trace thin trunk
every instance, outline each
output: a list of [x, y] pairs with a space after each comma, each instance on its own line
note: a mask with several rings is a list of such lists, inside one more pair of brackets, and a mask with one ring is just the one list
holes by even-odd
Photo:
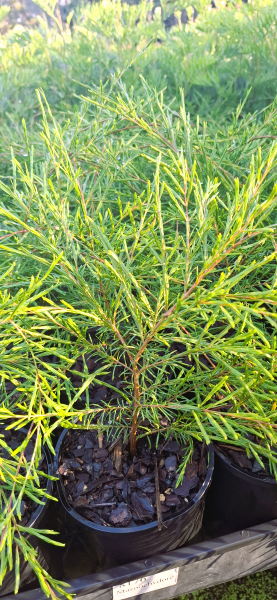
[[134, 456], [136, 452], [136, 440], [138, 421], [138, 415], [140, 403], [140, 395], [138, 377], [137, 367], [134, 367], [133, 372], [134, 395], [133, 414], [131, 429], [130, 442], [130, 451], [132, 456]]

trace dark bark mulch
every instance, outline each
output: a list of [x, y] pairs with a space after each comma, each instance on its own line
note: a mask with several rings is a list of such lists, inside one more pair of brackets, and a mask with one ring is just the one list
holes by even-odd
[[[176, 441], [171, 440], [159, 445], [157, 449], [149, 447], [148, 440], [142, 439], [137, 442], [137, 455], [132, 459], [127, 445], [119, 439], [112, 443], [104, 439], [100, 441], [95, 431], [68, 431], [62, 450], [62, 463], [59, 468], [59, 472], [62, 477], [68, 501], [73, 508], [94, 523], [110, 527], [131, 527], [153, 522], [158, 516], [167, 517], [187, 509], [203, 483], [207, 472], [207, 452], [204, 444], [196, 443], [191, 463], [187, 465], [182, 483], [177, 488], [178, 468], [182, 463], [185, 452]], [[159, 494], [158, 502], [160, 509], [157, 505], [157, 489]]]
[[233, 466], [246, 473], [260, 479], [270, 479], [275, 480], [275, 476], [271, 473], [269, 463], [266, 458], [261, 458], [264, 465], [264, 470], [255, 457], [250, 454], [249, 459], [246, 452], [243, 448], [229, 447], [223, 444], [216, 444], [221, 453], [230, 460]]

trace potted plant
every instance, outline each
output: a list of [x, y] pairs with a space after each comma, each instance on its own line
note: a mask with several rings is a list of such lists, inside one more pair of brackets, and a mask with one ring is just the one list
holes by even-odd
[[[28, 429], [17, 427], [16, 421], [12, 423], [10, 414], [9, 425], [1, 426], [0, 434], [1, 512], [0, 522], [1, 542], [1, 581], [0, 596], [18, 592], [19, 586], [29, 584], [38, 579], [42, 588], [49, 594], [55, 597], [55, 590], [63, 592], [63, 584], [55, 581], [47, 572], [49, 555], [45, 547], [45, 542], [61, 545], [48, 536], [56, 532], [41, 528], [47, 521], [47, 511], [52, 494], [53, 482], [53, 466], [51, 454], [46, 446], [40, 448], [39, 439], [34, 424]], [[6, 411], [2, 406], [2, 415]]]
[[[251, 278], [260, 276], [265, 266], [276, 260], [276, 252], [259, 252], [274, 231], [263, 221], [275, 206], [275, 196], [258, 203], [253, 196], [251, 178], [223, 210], [218, 221], [219, 201], [216, 184], [208, 183], [205, 194], [194, 170], [190, 172], [182, 156], [174, 164], [176, 172], [173, 176], [164, 168], [174, 187], [161, 177], [162, 166], [158, 163], [153, 185], [149, 185], [145, 199], [137, 198], [123, 209], [118, 220], [99, 211], [99, 219], [89, 220], [90, 240], [76, 236], [83, 267], [78, 271], [73, 263], [60, 263], [72, 282], [71, 296], [63, 305], [52, 304], [49, 311], [56, 323], [75, 334], [85, 359], [83, 372], [76, 372], [83, 382], [69, 406], [87, 391], [86, 406], [75, 412], [88, 434], [63, 434], [57, 448], [56, 466], [60, 479], [60, 497], [71, 518], [92, 531], [104, 551], [122, 561], [130, 560], [172, 548], [186, 541], [201, 525], [202, 510], [198, 512], [196, 525], [178, 520], [183, 535], [176, 535], [175, 518], [186, 518], [206, 491], [207, 481], [195, 496], [188, 493], [190, 473], [199, 478], [203, 456], [197, 442], [219, 441], [244, 447], [256, 457], [266, 456], [275, 470], [276, 456], [270, 444], [276, 440], [271, 394], [275, 387], [273, 358], [275, 350], [254, 323], [264, 313], [259, 304], [275, 302], [275, 291], [254, 288]], [[162, 480], [155, 476], [155, 452], [158, 463], [174, 463], [174, 477], [161, 490]], [[138, 463], [147, 468], [146, 479], [133, 473]], [[171, 504], [175, 509], [163, 517], [162, 507]], [[146, 445], [150, 448], [152, 464], [144, 456]], [[95, 331], [85, 336], [85, 330], [93, 325]], [[265, 393], [268, 377], [271, 382], [269, 393]], [[182, 498], [189, 499], [187, 511]], [[253, 262], [253, 249], [259, 259]], [[83, 457], [88, 449], [89, 461]], [[170, 465], [164, 476], [170, 476]], [[182, 457], [179, 463], [172, 456]]]
[[57, 395], [59, 388], [55, 382], [62, 375], [61, 362], [56, 369], [53, 363], [53, 353], [60, 350], [51, 348], [51, 332], [40, 327], [36, 330], [32, 327], [34, 316], [39, 309], [42, 280], [38, 277], [28, 282], [27, 289], [21, 289], [10, 294], [9, 287], [16, 283], [10, 279], [16, 266], [14, 262], [1, 277], [0, 307], [1, 329], [0, 352], [1, 401], [0, 414], [0, 477], [1, 481], [0, 498], [0, 556], [0, 596], [18, 592], [20, 586], [39, 581], [41, 586], [48, 596], [55, 598], [55, 592], [59, 591], [70, 597], [64, 590], [64, 585], [47, 573], [51, 545], [64, 546], [54, 539], [55, 532], [49, 529], [50, 500], [57, 500], [53, 495], [53, 456], [54, 450], [49, 433], [49, 421], [43, 407]]
[[[268, 319], [276, 300], [275, 283], [276, 252], [272, 216], [276, 207], [275, 188], [271, 189], [270, 177], [275, 165], [276, 146], [270, 149], [264, 162], [258, 154], [243, 185], [236, 180], [227, 195], [217, 180], [201, 182], [189, 151], [189, 128], [183, 113], [183, 138], [189, 162], [184, 159], [182, 146], [178, 148], [159, 132], [153, 130], [153, 144], [159, 143], [160, 155], [154, 144], [149, 159], [140, 151], [139, 170], [129, 163], [122, 170], [126, 185], [132, 180], [140, 181], [140, 192], [126, 201], [114, 200], [113, 209], [105, 205], [100, 176], [95, 211], [90, 213], [79, 175], [63, 144], [59, 165], [49, 137], [47, 143], [56, 174], [60, 172], [55, 205], [45, 182], [43, 200], [41, 196], [41, 179], [29, 185], [33, 201], [27, 204], [29, 224], [7, 206], [0, 209], [10, 225], [25, 226], [24, 248], [21, 241], [11, 242], [5, 251], [21, 253], [33, 267], [38, 262], [44, 270], [55, 264], [46, 280], [55, 286], [55, 291], [45, 293], [45, 305], [38, 310], [45, 326], [56, 328], [58, 348], [68, 347], [70, 335], [74, 358], [78, 350], [83, 359], [83, 369], [77, 364], [68, 376], [66, 402], [48, 402], [48, 412], [64, 427], [89, 430], [90, 438], [79, 432], [59, 443], [56, 467], [59, 472], [61, 497], [71, 517], [91, 528], [104, 548], [112, 553], [111, 536], [116, 540], [117, 558], [123, 560], [174, 547], [200, 528], [204, 494], [211, 476], [212, 454], [208, 471], [206, 449], [212, 440], [243, 447], [255, 457], [267, 457], [274, 471], [277, 457], [272, 446], [275, 442], [275, 342], [256, 326], [261, 317]], [[109, 109], [105, 98], [103, 107], [151, 137], [152, 129], [135, 111], [134, 105], [113, 101]], [[190, 510], [197, 512], [197, 524], [185, 522]], [[27, 236], [36, 244], [36, 253], [32, 253], [26, 244]], [[150, 182], [145, 184], [139, 176], [144, 165]], [[181, 534], [175, 532], [174, 518], [181, 519]], [[36, 224], [38, 206], [42, 215], [39, 229]], [[84, 449], [89, 451], [90, 463], [83, 460]], [[17, 196], [12, 194], [13, 202], [19, 204]], [[78, 485], [78, 496], [71, 491]], [[152, 457], [144, 456], [148, 447]], [[178, 140], [182, 137], [178, 123]], [[104, 477], [119, 479], [116, 483]]]

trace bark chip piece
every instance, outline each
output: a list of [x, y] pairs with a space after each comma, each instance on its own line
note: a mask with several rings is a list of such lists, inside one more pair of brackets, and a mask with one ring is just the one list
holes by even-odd
[[88, 506], [89, 503], [87, 499], [86, 498], [82, 496], [78, 496], [76, 500], [74, 501], [73, 506], [75, 508], [83, 507], [84, 506]]
[[176, 471], [177, 467], [177, 460], [176, 455], [171, 455], [165, 459], [165, 467], [166, 471], [172, 472]]
[[151, 501], [147, 496], [142, 496], [144, 495], [134, 492], [133, 492], [131, 497], [134, 510], [134, 519], [137, 520], [143, 520], [148, 518], [152, 518], [152, 517], [154, 513], [154, 508]]
[[120, 503], [116, 509], [112, 510], [111, 515], [110, 513], [109, 521], [112, 525], [117, 526], [126, 527], [130, 522], [132, 518], [132, 514], [127, 505], [123, 502], [121, 503]]

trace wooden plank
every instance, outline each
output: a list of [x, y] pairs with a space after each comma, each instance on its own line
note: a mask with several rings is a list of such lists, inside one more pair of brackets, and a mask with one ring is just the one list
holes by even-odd
[[[183, 547], [169, 553], [153, 557], [144, 561], [140, 561], [70, 581], [71, 587], [69, 591], [76, 594], [75, 600], [112, 600], [112, 588], [117, 585], [150, 575], [156, 574], [179, 566], [179, 575], [177, 585], [136, 596], [136, 599], [147, 600], [167, 600], [176, 596], [245, 576], [251, 573], [272, 568], [277, 565], [277, 519], [268, 523], [251, 528], [242, 532], [238, 532], [200, 543], [193, 546]], [[22, 593], [3, 597], [3, 600], [45, 600], [45, 596], [39, 589]]]

